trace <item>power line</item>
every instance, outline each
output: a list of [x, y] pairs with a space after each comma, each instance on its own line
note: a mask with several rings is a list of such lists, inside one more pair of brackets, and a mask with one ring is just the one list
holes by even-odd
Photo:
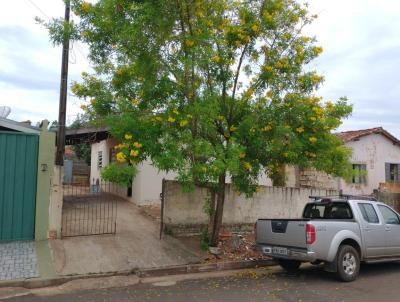
[[38, 5], [31, 0], [28, 0], [38, 11], [48, 19], [50, 20], [50, 18]]

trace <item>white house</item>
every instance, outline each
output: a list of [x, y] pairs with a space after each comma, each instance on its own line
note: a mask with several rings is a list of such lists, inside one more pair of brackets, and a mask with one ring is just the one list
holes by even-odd
[[[346, 183], [343, 179], [335, 178], [320, 172], [309, 170], [302, 170], [292, 167], [286, 167], [286, 186], [295, 187], [304, 187], [324, 189], [342, 190], [344, 194], [372, 194], [374, 189], [378, 189], [380, 183], [400, 181], [400, 141], [381, 127], [361, 130], [343, 132], [336, 134], [342, 139], [345, 146], [353, 148], [353, 152], [350, 159], [358, 175], [354, 176], [350, 183]], [[148, 160], [138, 165], [138, 172], [133, 180], [131, 188], [120, 188], [117, 193], [139, 205], [157, 203], [159, 202], [162, 189], [162, 179], [173, 180], [177, 174], [158, 171]], [[92, 184], [101, 180], [101, 169], [115, 160], [115, 147], [119, 142], [111, 137], [106, 129], [80, 129], [67, 131], [67, 142], [72, 143], [76, 140], [84, 140], [91, 144], [91, 164], [90, 179]], [[260, 185], [272, 186], [272, 181], [264, 175], [260, 180]]]
[[[124, 197], [139, 205], [159, 203], [160, 199], [160, 194], [162, 191], [162, 179], [173, 180], [178, 176], [173, 172], [167, 173], [159, 170], [153, 166], [151, 162], [147, 160], [138, 165], [136, 175], [132, 182], [132, 188], [124, 189], [120, 190], [119, 194]], [[115, 159], [116, 152], [114, 147], [120, 142], [110, 137], [91, 143], [91, 174], [90, 178], [92, 183], [95, 183], [101, 179], [101, 169], [117, 159]], [[272, 181], [265, 176], [260, 179], [260, 185], [272, 185]]]
[[341, 178], [339, 182], [339, 188], [346, 194], [371, 194], [374, 190], [379, 188], [380, 183], [398, 183], [400, 180], [400, 141], [395, 137], [381, 127], [368, 129], [343, 132], [337, 134], [343, 141], [346, 147], [352, 148], [353, 152], [350, 159], [356, 174], [352, 179], [351, 183], [347, 183]]

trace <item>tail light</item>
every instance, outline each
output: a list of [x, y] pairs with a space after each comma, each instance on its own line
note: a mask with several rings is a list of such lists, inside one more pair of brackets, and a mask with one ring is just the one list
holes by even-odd
[[306, 224], [306, 243], [308, 244], [312, 244], [314, 243], [316, 239], [316, 235], [315, 226], [311, 224]]
[[254, 225], [254, 237], [256, 243], [257, 241], [257, 221]]

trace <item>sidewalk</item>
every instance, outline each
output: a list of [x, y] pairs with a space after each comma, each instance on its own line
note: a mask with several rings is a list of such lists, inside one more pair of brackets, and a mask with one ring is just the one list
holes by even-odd
[[0, 282], [3, 281], [21, 280], [39, 278], [52, 278], [56, 276], [54, 269], [48, 241], [47, 240], [38, 242], [32, 241], [20, 241], [0, 243]]
[[55, 269], [57, 274], [61, 276], [80, 274], [85, 274], [102, 273], [159, 267], [163, 267], [195, 263], [200, 261], [196, 254], [178, 240], [172, 237], [164, 235], [162, 240], [159, 240], [159, 224], [155, 221], [141, 213], [139, 208], [130, 202], [124, 201], [118, 202], [117, 227], [117, 231], [116, 235], [105, 235], [73, 237], [50, 241], [55, 261]]

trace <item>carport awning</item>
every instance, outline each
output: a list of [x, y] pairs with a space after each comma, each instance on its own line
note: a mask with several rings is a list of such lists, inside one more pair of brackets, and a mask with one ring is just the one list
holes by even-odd
[[109, 138], [110, 136], [109, 132], [107, 128], [81, 128], [79, 129], [70, 129], [66, 130], [66, 139], [65, 144], [68, 145], [72, 145], [86, 143], [94, 143]]

